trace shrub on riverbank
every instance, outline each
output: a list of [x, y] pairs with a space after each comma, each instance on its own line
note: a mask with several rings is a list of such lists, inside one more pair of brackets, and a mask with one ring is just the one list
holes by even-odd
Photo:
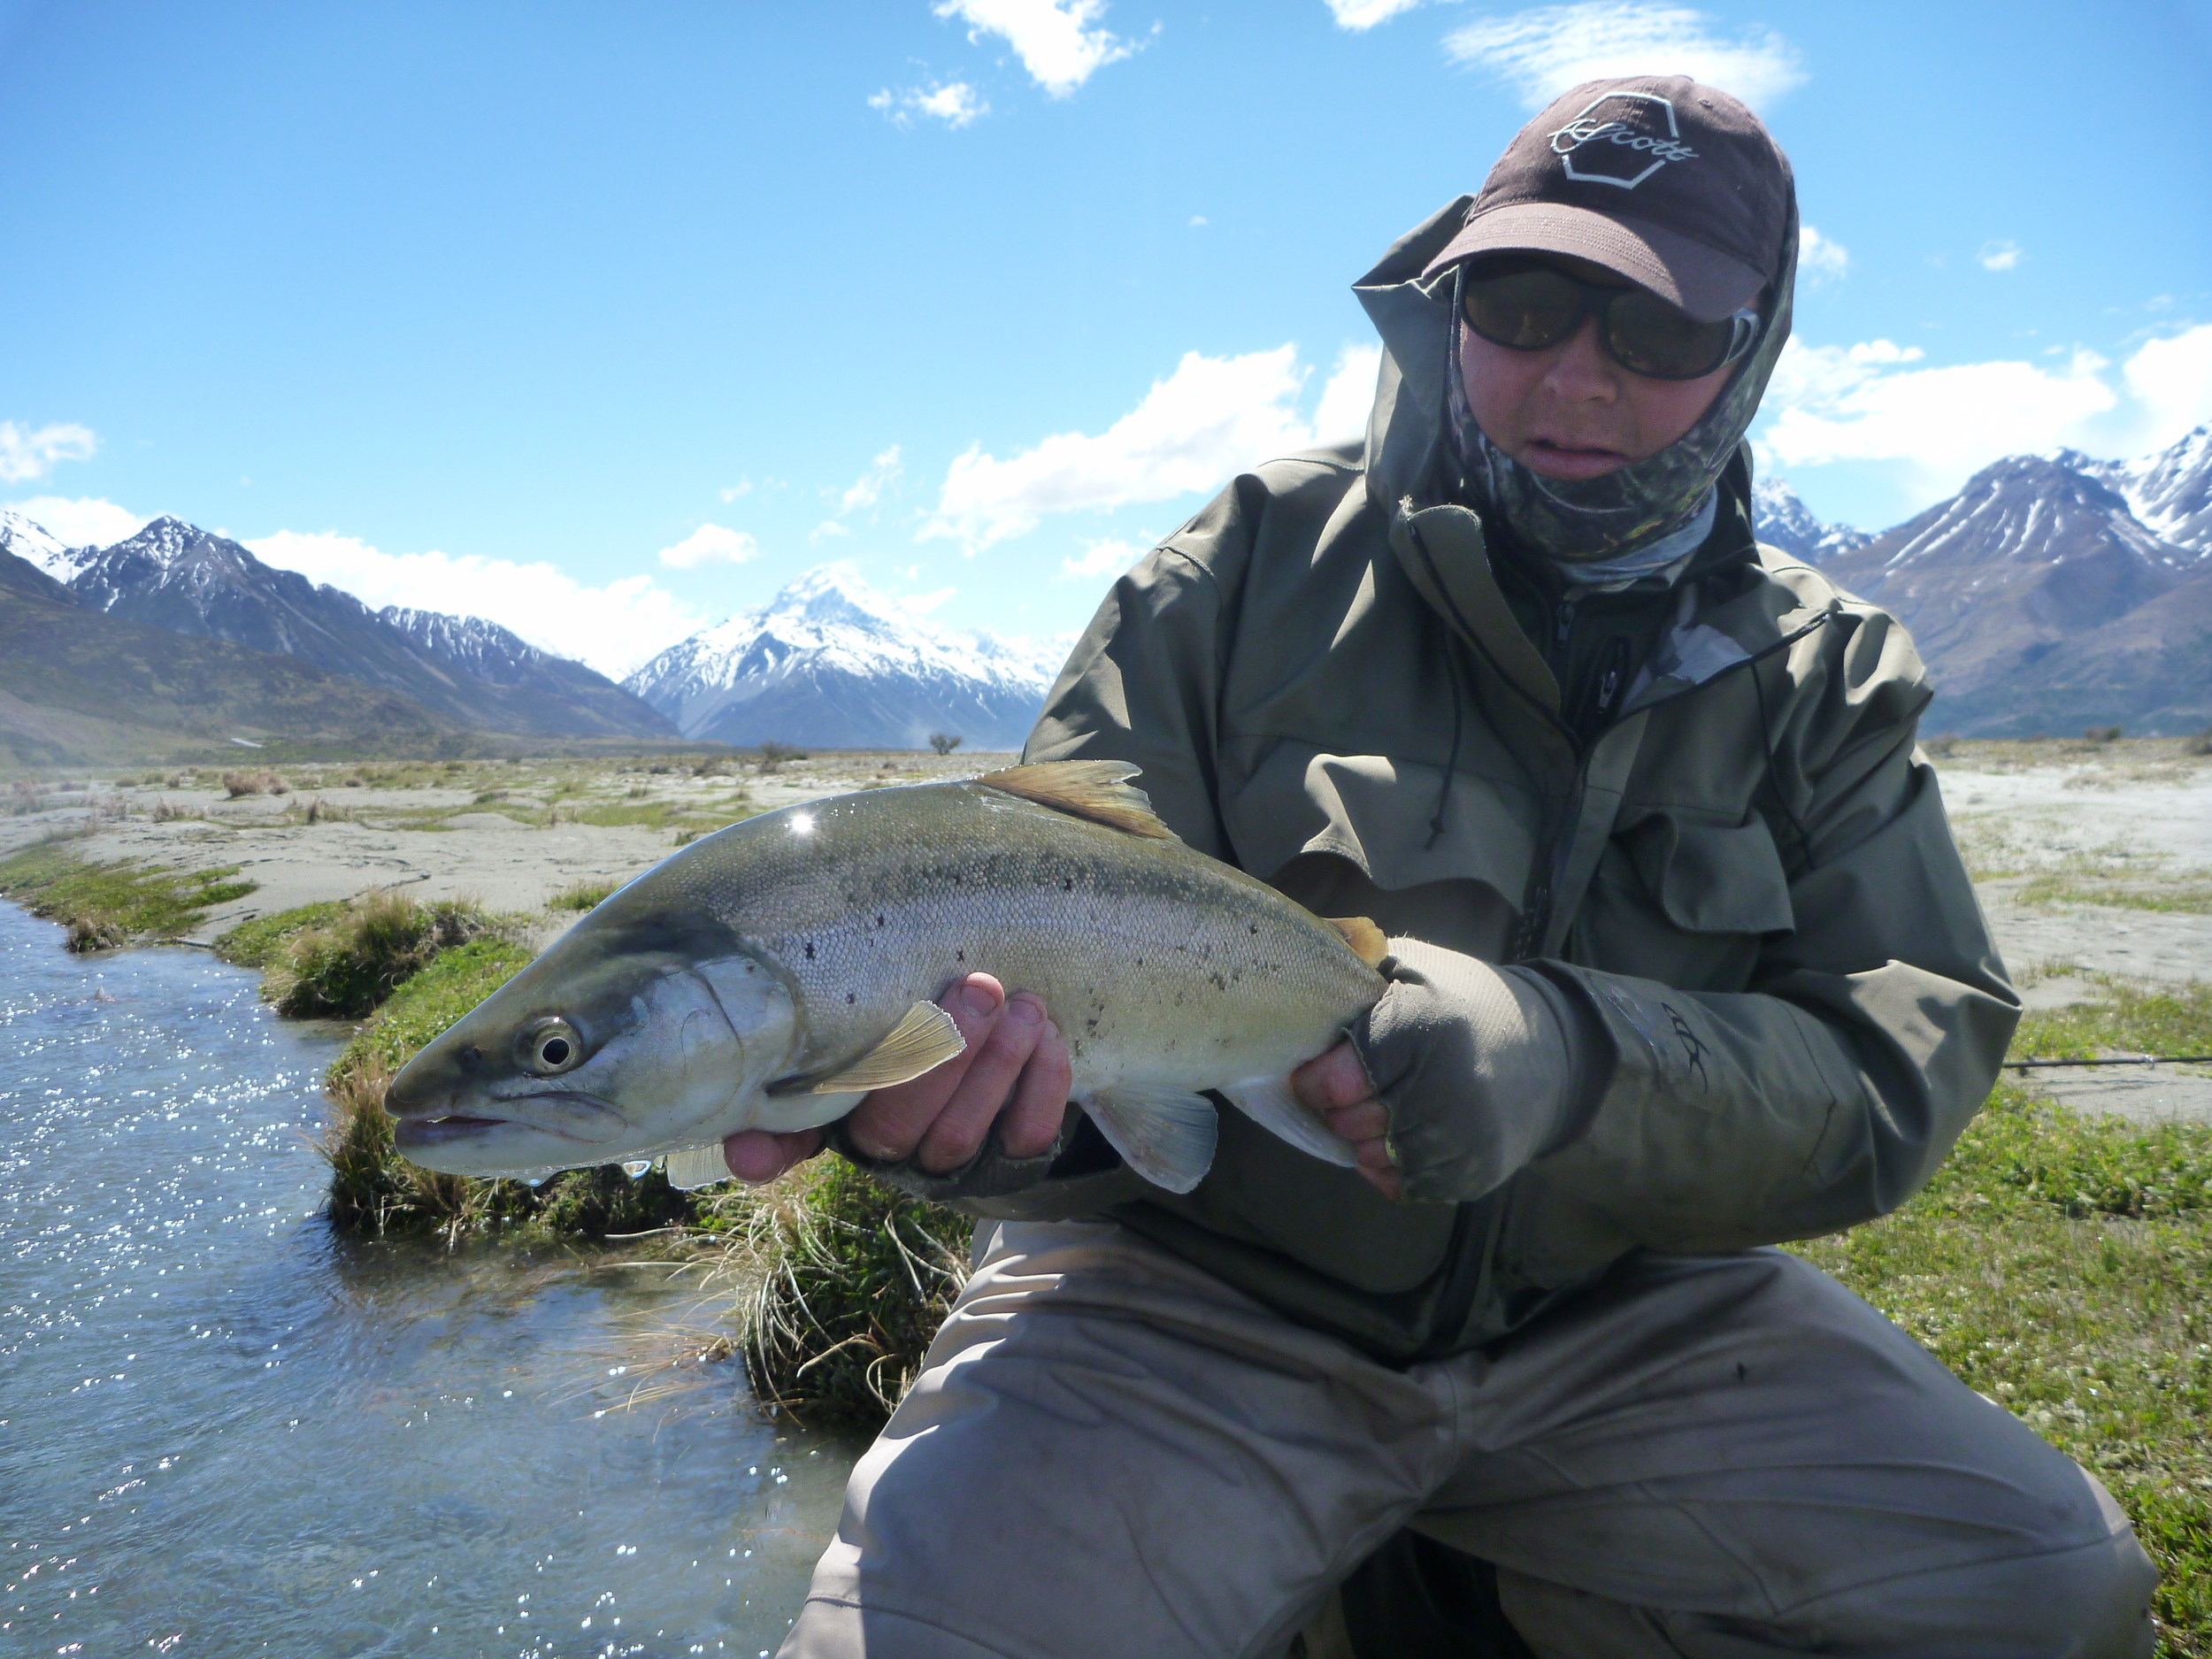
[[492, 931], [495, 923], [473, 899], [460, 898], [422, 903], [405, 894], [374, 888], [351, 902], [325, 924], [296, 932], [266, 965], [266, 991], [280, 1013], [292, 1017], [360, 1017], [369, 1014], [436, 956]]
[[61, 922], [71, 928], [70, 949], [102, 949], [138, 937], [173, 939], [189, 932], [204, 919], [205, 910], [254, 892], [255, 882], [236, 880], [239, 865], [191, 872], [124, 860], [100, 864], [81, 860], [68, 845], [74, 836], [40, 841], [0, 862], [0, 895], [23, 904], [35, 914]]
[[547, 901], [548, 909], [578, 911], [589, 911], [620, 887], [621, 883], [614, 880], [579, 882], [551, 895]]
[[212, 950], [219, 959], [242, 966], [265, 969], [277, 961], [284, 947], [301, 933], [329, 926], [347, 910], [345, 901], [333, 901], [309, 904], [250, 919], [220, 934], [213, 942]]
[[830, 1155], [812, 1161], [771, 1187], [734, 1197], [739, 1228], [726, 1267], [747, 1285], [735, 1307], [739, 1345], [757, 1398], [788, 1409], [803, 1421], [872, 1429], [880, 1425], [918, 1373], [923, 1355], [966, 1279], [972, 1221], [885, 1187]]

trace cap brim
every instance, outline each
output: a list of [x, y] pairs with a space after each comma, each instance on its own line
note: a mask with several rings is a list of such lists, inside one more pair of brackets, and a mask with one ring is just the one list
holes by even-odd
[[1763, 273], [1705, 245], [1648, 222], [1559, 204], [1533, 202], [1500, 205], [1474, 217], [1425, 268], [1425, 278], [1476, 254], [1517, 252], [1550, 253], [1586, 259], [1655, 292], [1700, 320], [1719, 321], [1752, 303], [1766, 283]]

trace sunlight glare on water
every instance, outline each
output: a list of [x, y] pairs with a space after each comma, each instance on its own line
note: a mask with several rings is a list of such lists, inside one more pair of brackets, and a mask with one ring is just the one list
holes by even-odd
[[660, 1270], [580, 1251], [366, 1245], [334, 1237], [316, 1213], [323, 1171], [308, 1142], [320, 1115], [319, 1078], [340, 1039], [276, 1019], [257, 999], [255, 976], [183, 948], [75, 957], [60, 949], [61, 929], [0, 905], [0, 1653], [210, 1655], [753, 1655], [780, 1644], [834, 1518], [852, 1448], [762, 1419], [729, 1397], [732, 1377], [672, 1416], [620, 1410], [626, 1322], [695, 1300]]

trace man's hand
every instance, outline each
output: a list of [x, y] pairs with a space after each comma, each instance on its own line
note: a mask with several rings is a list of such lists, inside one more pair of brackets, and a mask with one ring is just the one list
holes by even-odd
[[[1010, 1156], [1036, 1157], [1051, 1146], [1060, 1129], [1072, 1079], [1067, 1048], [1040, 998], [1024, 992], [1009, 1000], [1000, 980], [977, 972], [956, 983], [938, 1000], [967, 1041], [964, 1051], [921, 1077], [868, 1094], [847, 1118], [847, 1133], [856, 1148], [885, 1163], [913, 1158], [926, 1173], [948, 1172], [968, 1162], [998, 1121], [1001, 1143]], [[821, 1149], [821, 1131], [810, 1129], [787, 1133], [750, 1130], [731, 1135], [723, 1143], [726, 1161], [734, 1177], [756, 1184], [768, 1181]]]
[[1329, 1128], [1353, 1147], [1360, 1174], [1386, 1197], [1394, 1200], [1402, 1197], [1402, 1175], [1392, 1159], [1386, 1137], [1390, 1126], [1387, 1110], [1377, 1098], [1351, 1043], [1345, 1041], [1298, 1068], [1291, 1076], [1292, 1091], [1300, 1102], [1320, 1116]]

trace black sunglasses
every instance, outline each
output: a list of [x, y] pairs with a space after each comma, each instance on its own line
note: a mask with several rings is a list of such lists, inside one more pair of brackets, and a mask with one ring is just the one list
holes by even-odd
[[1463, 305], [1467, 323], [1484, 340], [1511, 349], [1532, 351], [1550, 349], [1572, 337], [1586, 315], [1599, 318], [1598, 339], [1606, 353], [1624, 369], [1651, 378], [1682, 381], [1703, 377], [1742, 357], [1759, 336], [1760, 315], [1747, 307], [1718, 322], [1700, 321], [1643, 288], [1604, 285], [1580, 280], [1548, 263], [1517, 260], [1470, 267], [1462, 273]]

